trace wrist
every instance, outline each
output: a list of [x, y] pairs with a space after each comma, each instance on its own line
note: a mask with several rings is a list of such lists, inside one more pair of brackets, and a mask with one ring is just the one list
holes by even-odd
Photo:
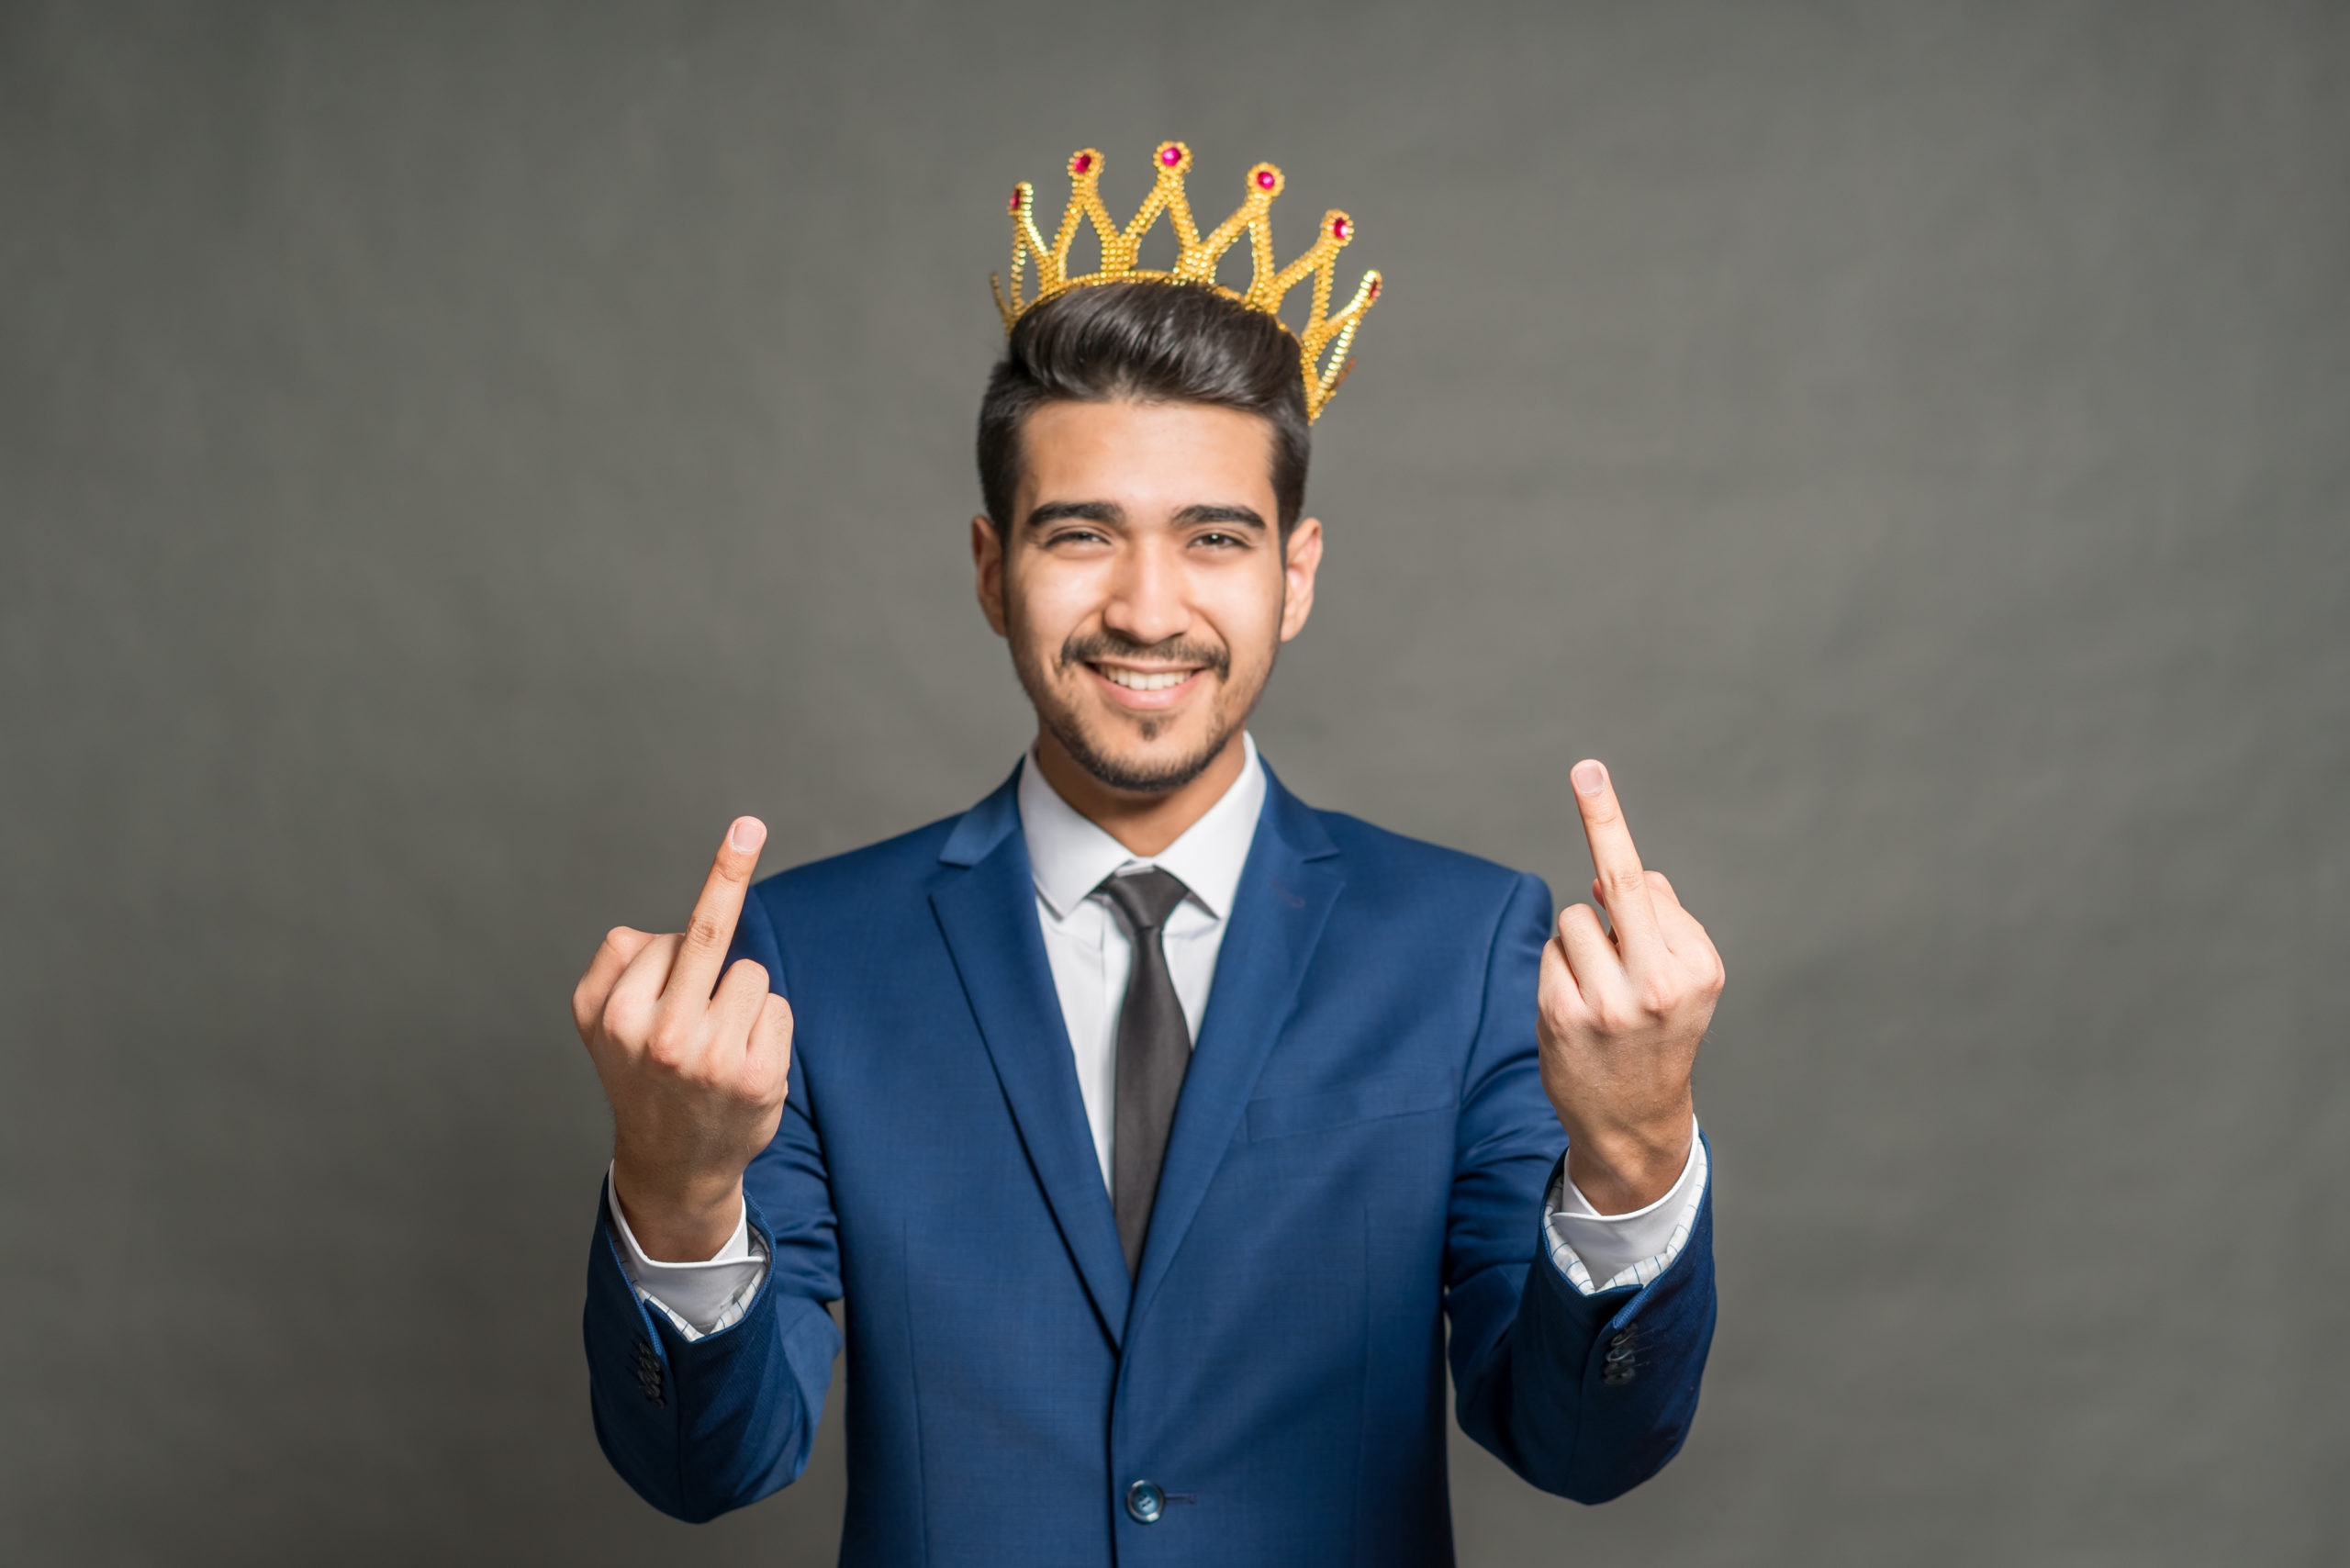
[[1600, 1215], [1630, 1214], [1654, 1204], [1670, 1193], [1686, 1168], [1694, 1138], [1694, 1110], [1685, 1106], [1675, 1114], [1638, 1125], [1596, 1126], [1569, 1125], [1568, 1178]]
[[663, 1262], [699, 1262], [715, 1257], [732, 1238], [744, 1212], [744, 1195], [740, 1173], [722, 1177], [647, 1172], [621, 1155], [614, 1159], [611, 1173], [612, 1196], [630, 1232], [647, 1260]]

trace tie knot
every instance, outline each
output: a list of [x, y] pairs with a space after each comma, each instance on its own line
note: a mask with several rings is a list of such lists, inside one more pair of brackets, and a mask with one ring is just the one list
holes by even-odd
[[1135, 936], [1159, 930], [1175, 907], [1185, 898], [1189, 890], [1181, 880], [1162, 869], [1154, 868], [1138, 872], [1108, 877], [1097, 890], [1105, 894]]

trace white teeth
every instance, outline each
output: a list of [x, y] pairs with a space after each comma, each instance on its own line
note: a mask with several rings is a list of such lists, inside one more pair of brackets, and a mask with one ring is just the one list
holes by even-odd
[[1189, 671], [1147, 673], [1110, 666], [1096, 666], [1103, 676], [1113, 683], [1131, 689], [1146, 691], [1162, 690], [1180, 685], [1193, 673]]

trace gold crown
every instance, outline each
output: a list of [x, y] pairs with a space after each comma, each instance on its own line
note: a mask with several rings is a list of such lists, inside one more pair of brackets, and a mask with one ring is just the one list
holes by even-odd
[[[1192, 162], [1186, 143], [1162, 142], [1154, 153], [1155, 186], [1131, 222], [1123, 230], [1113, 224], [1098, 191], [1102, 155], [1092, 148], [1078, 151], [1068, 161], [1073, 191], [1051, 246], [1047, 247], [1033, 218], [1034, 190], [1026, 181], [1015, 185], [1008, 208], [1014, 223], [1010, 292], [993, 273], [990, 277], [1007, 335], [1022, 315], [1037, 304], [1078, 286], [1138, 280], [1163, 280], [1198, 285], [1276, 318], [1287, 291], [1310, 273], [1314, 279], [1312, 315], [1303, 332], [1296, 332], [1309, 420], [1316, 419], [1352, 365], [1347, 354], [1362, 318], [1382, 291], [1379, 273], [1366, 272], [1350, 303], [1334, 315], [1328, 310], [1336, 253], [1353, 239], [1354, 225], [1342, 210], [1326, 213], [1313, 249], [1278, 271], [1273, 264], [1269, 208], [1285, 184], [1278, 167], [1261, 162], [1248, 171], [1245, 198], [1237, 210], [1204, 238], [1199, 233], [1186, 199], [1183, 179]], [[1172, 271], [1140, 270], [1134, 265], [1142, 238], [1163, 210], [1170, 215], [1180, 250]], [[1255, 276], [1244, 293], [1215, 283], [1217, 263], [1245, 230], [1249, 237]], [[1081, 218], [1091, 218], [1101, 244], [1101, 270], [1077, 277], [1067, 276], [1069, 253]], [[1032, 257], [1035, 267], [1035, 292], [1022, 298], [1023, 272]]]

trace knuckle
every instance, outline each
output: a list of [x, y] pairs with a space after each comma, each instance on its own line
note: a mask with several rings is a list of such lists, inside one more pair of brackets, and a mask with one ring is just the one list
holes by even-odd
[[1648, 885], [1643, 871], [1637, 866], [1625, 867], [1619, 866], [1611, 868], [1603, 874], [1603, 880], [1611, 890], [1627, 894], [1646, 890]]
[[693, 1030], [672, 1024], [664, 1024], [654, 1027], [645, 1041], [644, 1053], [650, 1060], [665, 1068], [682, 1070], [695, 1056]]
[[685, 936], [686, 943], [699, 948], [712, 948], [723, 946], [726, 938], [726, 932], [722, 923], [715, 916], [698, 912], [689, 922]]
[[1549, 1046], [1554, 1050], [1571, 1050], [1602, 1032], [1591, 1010], [1569, 999], [1544, 1015]]
[[789, 1076], [788, 1062], [779, 1057], [761, 1064], [755, 1084], [755, 1100], [763, 1106], [770, 1108], [781, 1104], [789, 1096]]

